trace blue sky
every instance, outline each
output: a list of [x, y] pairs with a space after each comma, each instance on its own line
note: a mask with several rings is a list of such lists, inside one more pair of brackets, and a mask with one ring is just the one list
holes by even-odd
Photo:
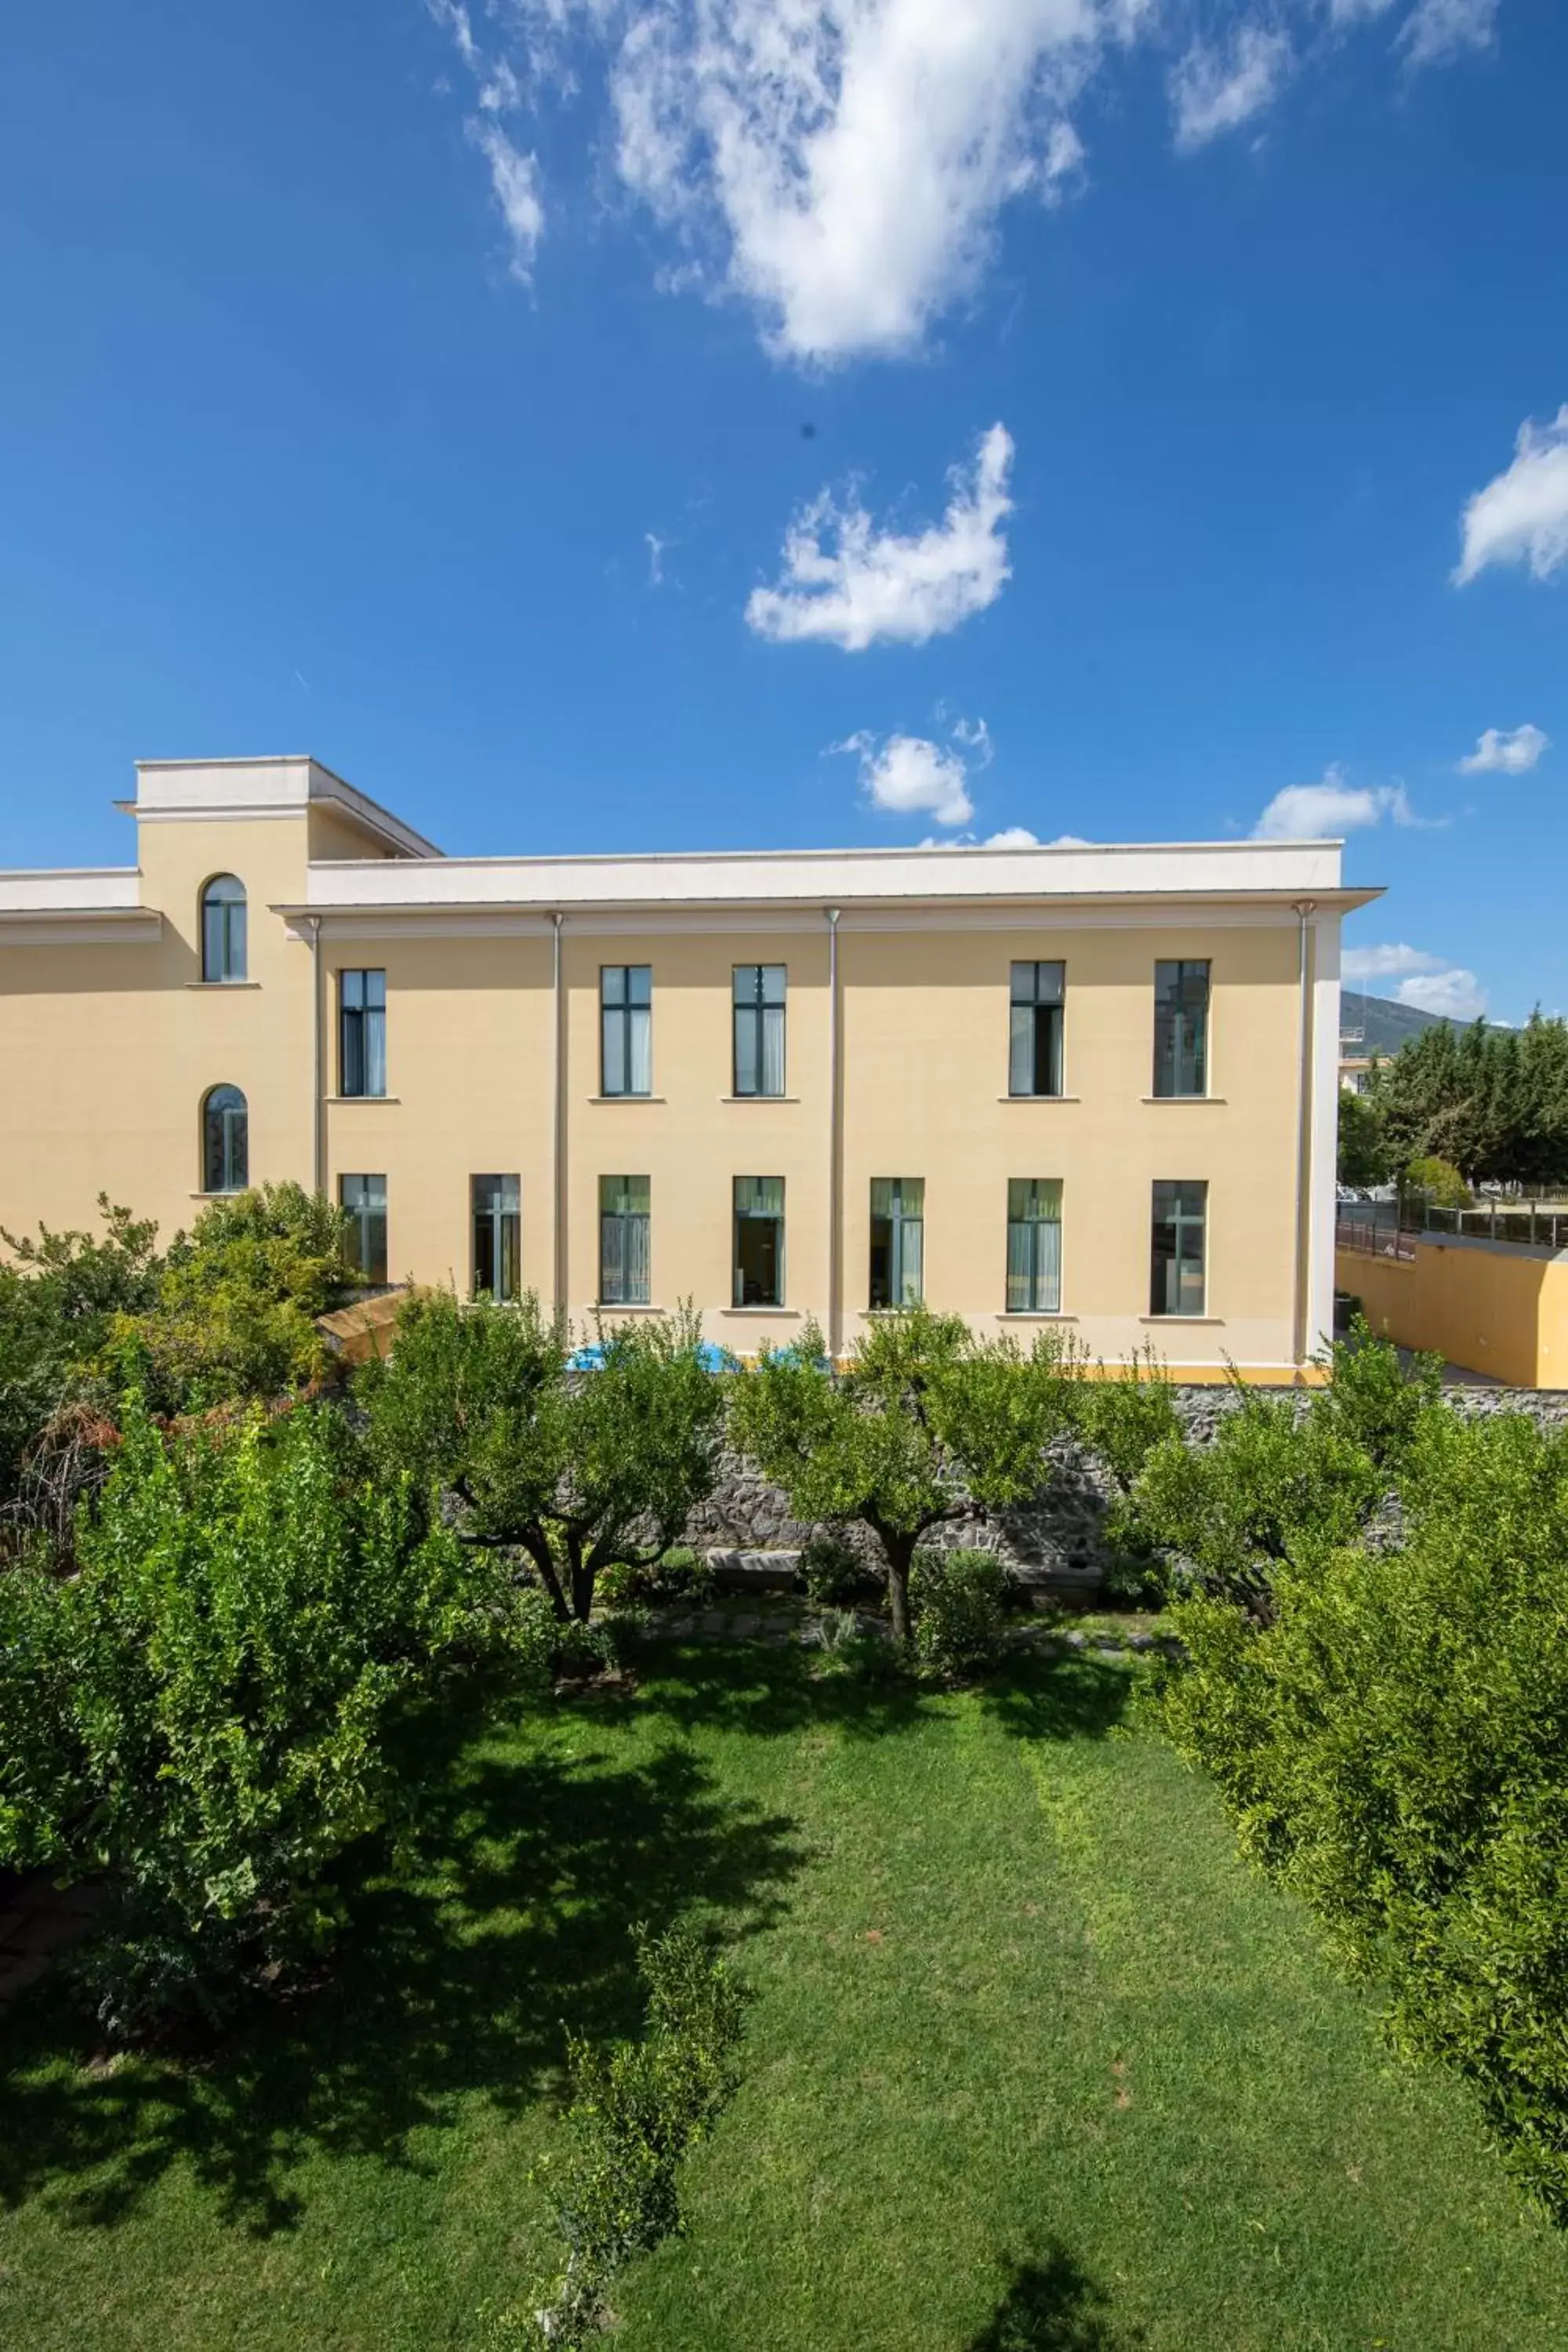
[[1568, 1006], [1563, 879], [1568, 837], [1568, 310], [1563, 255], [1568, 10], [1538, 0], [728, 0], [235, 2], [80, 0], [0, 25], [0, 863], [123, 861], [132, 759], [311, 751], [458, 852], [895, 842], [1027, 830], [1039, 838], [1229, 837], [1258, 827], [1350, 830], [1349, 872], [1391, 890], [1348, 934], [1383, 993], [1505, 1018]]

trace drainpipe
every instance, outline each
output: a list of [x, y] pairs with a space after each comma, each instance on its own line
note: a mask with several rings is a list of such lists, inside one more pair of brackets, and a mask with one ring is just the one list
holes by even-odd
[[839, 978], [839, 908], [825, 909], [829, 929], [829, 1004], [830, 1024], [829, 1098], [828, 1267], [827, 1346], [830, 1361], [837, 1362], [842, 1349], [841, 1286], [842, 1160], [841, 1002]]
[[1292, 905], [1299, 919], [1300, 1062], [1297, 1117], [1297, 1181], [1293, 1327], [1293, 1362], [1298, 1370], [1307, 1363], [1309, 1349], [1309, 1317], [1311, 1223], [1312, 1067], [1312, 1015], [1309, 946], [1309, 919], [1316, 911], [1317, 901], [1306, 898]]
[[323, 1087], [323, 972], [321, 955], [321, 917], [309, 917], [311, 955], [312, 1036], [311, 1189], [320, 1195], [325, 1192]]
[[552, 1141], [552, 1303], [555, 1318], [560, 1321], [565, 1315], [566, 1266], [566, 1214], [564, 1162], [565, 1097], [565, 1048], [563, 980], [563, 913], [558, 909], [552, 913], [552, 1007], [554, 1030]]

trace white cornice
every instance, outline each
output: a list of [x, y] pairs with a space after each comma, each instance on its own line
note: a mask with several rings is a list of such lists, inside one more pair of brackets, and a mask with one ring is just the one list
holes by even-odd
[[70, 869], [43, 869], [0, 872], [0, 915], [30, 915], [125, 913], [142, 908], [141, 875], [137, 867], [91, 867]]
[[0, 947], [23, 948], [94, 944], [132, 945], [154, 943], [162, 935], [163, 918], [155, 909], [133, 909], [78, 912], [70, 910], [20, 912], [0, 908]]
[[136, 816], [143, 821], [212, 821], [301, 817], [311, 804], [335, 805], [404, 857], [423, 861], [440, 857], [437, 847], [389, 811], [307, 754], [278, 758], [207, 761], [153, 761], [137, 762]]

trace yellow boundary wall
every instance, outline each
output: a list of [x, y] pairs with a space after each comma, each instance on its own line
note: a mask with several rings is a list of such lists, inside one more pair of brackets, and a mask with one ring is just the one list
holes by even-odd
[[1437, 1351], [1454, 1364], [1522, 1388], [1568, 1389], [1568, 1255], [1532, 1251], [1489, 1241], [1406, 1237], [1415, 1255], [1407, 1261], [1342, 1249], [1336, 1253], [1336, 1286], [1360, 1298], [1372, 1328], [1409, 1348]]

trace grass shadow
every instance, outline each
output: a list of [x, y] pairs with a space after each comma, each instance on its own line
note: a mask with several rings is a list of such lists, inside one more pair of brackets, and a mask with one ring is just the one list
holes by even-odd
[[1137, 1671], [1087, 1651], [1042, 1655], [1025, 1650], [1011, 1654], [987, 1680], [981, 1696], [985, 1711], [1012, 1737], [1034, 1741], [1105, 1738], [1127, 1715], [1133, 1696]]
[[[503, 2112], [521, 2111], [563, 2080], [564, 2026], [596, 2039], [636, 2031], [642, 2014], [630, 1930], [643, 1921], [658, 1930], [695, 1905], [721, 1906], [755, 1932], [784, 1907], [786, 1886], [805, 1860], [792, 1821], [723, 1796], [701, 1761], [674, 1744], [643, 1762], [609, 1769], [604, 1755], [510, 1748], [503, 1719], [446, 1759], [433, 1758], [412, 1853], [395, 1874], [382, 1847], [359, 1853], [342, 1877], [353, 1922], [330, 1978], [311, 1998], [258, 2017], [202, 2066], [135, 2056], [89, 2066], [80, 2021], [54, 1985], [8, 2021], [0, 2084], [0, 2207], [41, 2195], [74, 2223], [112, 2226], [171, 2168], [184, 2164], [216, 2193], [224, 2217], [260, 2234], [290, 2226], [302, 2208], [291, 2175], [315, 2151], [420, 2169], [419, 2136], [452, 2123], [475, 2092]], [[595, 1723], [563, 1714], [591, 1747]]]
[[1050, 2242], [1037, 2257], [1013, 2264], [1007, 2290], [987, 2326], [971, 2340], [964, 2352], [1131, 2352], [1145, 2340], [1142, 2328], [1127, 2334], [1111, 2327], [1108, 2297], [1103, 2290], [1063, 2246]]
[[642, 1655], [646, 1678], [636, 1704], [658, 1712], [685, 1733], [702, 1728], [743, 1732], [762, 1738], [785, 1738], [807, 1727], [832, 1723], [853, 1737], [871, 1738], [909, 1728], [929, 1706], [929, 1696], [912, 1677], [899, 1671], [891, 1658], [875, 1676], [827, 1666], [821, 1651], [793, 1643], [776, 1647], [752, 1641], [700, 1640], [679, 1644], [663, 1640], [647, 1644]]

